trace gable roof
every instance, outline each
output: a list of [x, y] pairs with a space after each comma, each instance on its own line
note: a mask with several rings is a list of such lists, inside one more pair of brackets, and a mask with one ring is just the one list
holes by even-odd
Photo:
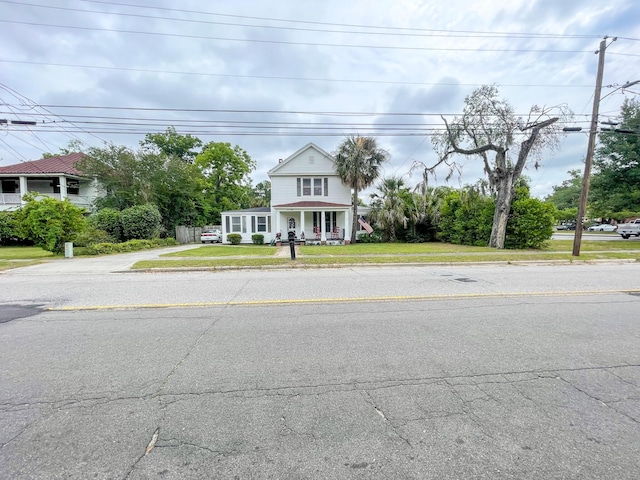
[[315, 149], [318, 153], [334, 161], [333, 156], [315, 144], [311, 142], [301, 148], [285, 159], [280, 161], [277, 165], [268, 171], [267, 174], [270, 175], [277, 172], [281, 168], [291, 161], [293, 159], [299, 156], [303, 152], [311, 148]]
[[68, 155], [58, 156], [40, 159], [41, 160], [28, 161], [17, 164], [0, 167], [0, 174], [62, 174], [78, 176], [83, 176], [84, 174], [76, 168], [75, 164], [83, 158], [85, 154], [81, 153], [73, 153]]

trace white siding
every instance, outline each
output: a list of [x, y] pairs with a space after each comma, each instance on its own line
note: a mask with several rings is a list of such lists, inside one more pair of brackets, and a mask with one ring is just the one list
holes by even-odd
[[[274, 206], [304, 201], [317, 201], [344, 204], [351, 204], [351, 198], [350, 188], [343, 183], [338, 176], [306, 176], [302, 175], [298, 177], [293, 176], [289, 177], [271, 177], [272, 191], [271, 189], [272, 198], [271, 202]], [[328, 196], [303, 195], [297, 196], [297, 178], [328, 178]], [[324, 192], [324, 179], [323, 181], [323, 194]]]
[[335, 174], [335, 166], [333, 160], [322, 153], [312, 146], [310, 146], [298, 154], [294, 157], [290, 157], [280, 165], [275, 168], [274, 175], [323, 175], [325, 176]]

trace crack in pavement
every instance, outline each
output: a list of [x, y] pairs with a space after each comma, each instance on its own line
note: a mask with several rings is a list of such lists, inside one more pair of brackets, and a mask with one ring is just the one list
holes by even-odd
[[397, 427], [394, 424], [389, 417], [387, 417], [383, 411], [378, 407], [370, 394], [367, 390], [361, 390], [361, 394], [366, 403], [373, 407], [377, 413], [381, 416], [384, 422], [391, 430], [394, 434], [410, 447], [413, 448], [413, 446], [409, 440], [399, 432]]
[[598, 402], [607, 408], [620, 415], [625, 417], [635, 423], [640, 424], [640, 420], [639, 420], [628, 414], [610, 405], [610, 403], [617, 403], [620, 401], [614, 402], [605, 402], [601, 399], [591, 394], [575, 385], [570, 381], [566, 379], [559, 375], [558, 378], [566, 383], [573, 388], [586, 396], [591, 399]]
[[[45, 405], [60, 409], [68, 405], [84, 408], [80, 403], [93, 401], [104, 403], [127, 400], [146, 400], [152, 398], [163, 398], [163, 408], [174, 403], [187, 400], [191, 397], [211, 395], [225, 395], [236, 396], [240, 398], [258, 398], [264, 396], [281, 396], [286, 397], [316, 395], [334, 392], [342, 392], [363, 390], [372, 391], [408, 386], [428, 385], [445, 382], [450, 385], [473, 386], [495, 384], [515, 384], [549, 378], [560, 378], [561, 372], [573, 372], [606, 371], [617, 368], [640, 367], [640, 365], [623, 364], [594, 367], [587, 367], [516, 371], [461, 375], [450, 375], [427, 377], [420, 377], [371, 381], [358, 381], [294, 385], [286, 386], [234, 388], [228, 389], [204, 390], [196, 392], [162, 393], [162, 387], [155, 392], [143, 395], [133, 396], [112, 397], [103, 395], [99, 397], [71, 398], [23, 402], [6, 402], [0, 404], [0, 411], [11, 411], [17, 408]], [[528, 374], [534, 377], [526, 379], [507, 379], [505, 375], [522, 375]], [[191, 348], [182, 360], [173, 368], [171, 373], [164, 378], [163, 385], [167, 382], [169, 377], [191, 352]], [[495, 377], [503, 377], [505, 381], [498, 381]], [[199, 340], [213, 325], [200, 335]], [[470, 382], [459, 381], [468, 379]], [[94, 405], [85, 405], [89, 407]]]
[[154, 395], [157, 396], [161, 394], [161, 392], [168, 383], [172, 376], [178, 369], [187, 359], [198, 345], [202, 338], [217, 324], [221, 317], [218, 317], [213, 319], [211, 323], [207, 327], [198, 337], [194, 343], [189, 347], [186, 353], [183, 357], [172, 369], [164, 379], [164, 380], [160, 385]]

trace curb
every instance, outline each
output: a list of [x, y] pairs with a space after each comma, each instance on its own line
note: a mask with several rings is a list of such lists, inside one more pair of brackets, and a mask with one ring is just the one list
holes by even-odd
[[166, 267], [139, 269], [134, 269], [111, 272], [115, 273], [163, 273], [186, 272], [209, 272], [243, 270], [284, 270], [307, 269], [341, 269], [355, 267], [361, 268], [406, 267], [456, 266], [543, 266], [566, 265], [613, 264], [637, 263], [638, 259], [606, 259], [584, 260], [530, 260], [470, 262], [453, 262], [387, 263], [377, 264], [369, 263], [339, 264], [325, 265], [299, 264], [252, 266], [230, 266], [208, 267]]

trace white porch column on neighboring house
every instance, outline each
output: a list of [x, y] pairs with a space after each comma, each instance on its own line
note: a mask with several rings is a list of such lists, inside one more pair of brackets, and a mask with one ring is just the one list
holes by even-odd
[[[304, 232], [305, 218], [305, 212], [303, 209], [300, 213], [300, 228], [298, 234], [299, 237], [300, 235], [300, 233]], [[305, 235], [306, 237], [306, 234]]]
[[21, 204], [24, 205], [25, 203], [23, 199], [22, 201], [22, 197], [27, 193], [28, 193], [27, 184], [27, 178], [24, 176], [20, 176], [19, 179], [19, 186], [20, 192]]
[[323, 209], [321, 212], [321, 241], [326, 241], [326, 235], [325, 226], [326, 228], [325, 221], [326, 223], [325, 216], [325, 212]]
[[68, 197], [67, 196], [67, 186], [66, 177], [64, 176], [60, 176], [59, 178], [60, 192], [60, 199], [63, 200]]
[[[281, 233], [281, 226], [280, 228], [281, 222], [281, 215], [279, 210], [274, 210], [275, 216], [275, 233]], [[274, 237], [275, 239], [275, 234]]]

